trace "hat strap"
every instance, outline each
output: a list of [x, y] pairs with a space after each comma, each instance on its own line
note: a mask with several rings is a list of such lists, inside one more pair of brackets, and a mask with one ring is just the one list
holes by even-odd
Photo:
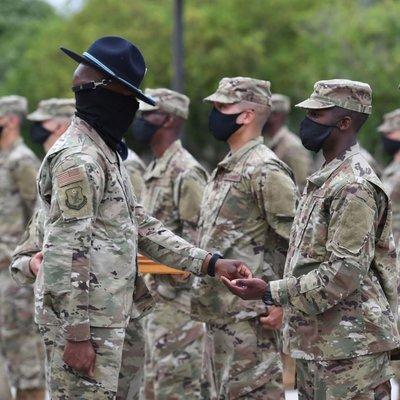
[[73, 92], [79, 92], [79, 91], [95, 89], [99, 86], [105, 86], [112, 82], [112, 80], [110, 79], [104, 79], [100, 81], [93, 81], [76, 86], [75, 86], [71, 88]]

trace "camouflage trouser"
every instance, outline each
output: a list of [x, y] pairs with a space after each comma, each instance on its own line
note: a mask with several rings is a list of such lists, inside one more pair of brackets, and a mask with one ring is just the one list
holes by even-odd
[[122, 361], [118, 383], [117, 400], [138, 400], [140, 391], [143, 384], [144, 367], [145, 345], [144, 334], [141, 319], [131, 319], [126, 330], [124, 344], [123, 343]]
[[52, 400], [115, 400], [117, 391], [119, 371], [120, 371], [125, 333], [125, 328], [101, 328], [91, 327], [91, 340], [95, 349], [96, 355], [96, 359], [94, 373], [94, 378], [88, 378], [78, 373], [65, 364], [62, 359], [65, 345], [64, 332], [60, 326], [42, 326], [39, 327], [44, 339], [46, 354], [46, 376], [48, 389]]
[[388, 353], [379, 353], [377, 354], [342, 360], [316, 361], [300, 360], [296, 360], [297, 376], [297, 385], [299, 393], [299, 400], [390, 400], [391, 394], [391, 390], [390, 379], [393, 375], [389, 363], [389, 357]]
[[0, 333], [1, 339], [0, 344], [2, 353], [6, 363], [6, 373], [10, 386], [20, 390], [24, 390], [38, 388], [44, 388], [45, 384], [44, 369], [44, 351], [41, 339], [36, 325], [33, 318], [34, 310], [33, 300], [34, 296], [32, 287], [18, 287], [3, 271], [0, 275], [1, 282], [0, 291]]
[[146, 367], [145, 390], [144, 398], [148, 400], [157, 399], [155, 400], [200, 399], [201, 356], [202, 342], [204, 335], [204, 324], [190, 319], [189, 315], [177, 309], [175, 303], [159, 303], [151, 314], [147, 317], [146, 326], [146, 339], [147, 343], [146, 350], [150, 353], [145, 356], [149, 359]]
[[203, 352], [202, 385], [202, 399], [209, 399], [228, 400], [241, 399], [274, 400], [285, 399], [282, 381], [282, 363], [273, 332], [262, 329], [258, 319], [254, 319], [231, 324], [218, 325], [212, 324], [207, 324], [206, 335]]

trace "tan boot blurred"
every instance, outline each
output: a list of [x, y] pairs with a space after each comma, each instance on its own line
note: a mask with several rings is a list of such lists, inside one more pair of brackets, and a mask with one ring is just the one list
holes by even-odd
[[28, 389], [26, 390], [19, 390], [17, 391], [16, 400], [45, 400], [45, 390], [43, 389]]

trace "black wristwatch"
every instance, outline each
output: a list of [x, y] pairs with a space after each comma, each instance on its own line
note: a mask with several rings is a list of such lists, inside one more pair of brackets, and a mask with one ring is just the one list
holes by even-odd
[[215, 269], [216, 263], [219, 259], [223, 259], [223, 256], [217, 253], [214, 253], [211, 258], [209, 262], [207, 270], [207, 274], [212, 277], [215, 277]]
[[270, 306], [275, 305], [275, 303], [272, 297], [272, 296], [269, 285], [268, 285], [266, 290], [263, 296], [262, 301], [263, 301], [265, 305]]

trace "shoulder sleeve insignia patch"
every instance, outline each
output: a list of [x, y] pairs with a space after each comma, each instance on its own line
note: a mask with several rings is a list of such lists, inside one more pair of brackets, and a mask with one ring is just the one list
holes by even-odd
[[81, 209], [85, 206], [87, 202], [87, 198], [83, 193], [83, 188], [80, 186], [75, 186], [65, 190], [66, 199], [66, 203], [65, 203], [68, 208], [75, 210], [79, 210]]

